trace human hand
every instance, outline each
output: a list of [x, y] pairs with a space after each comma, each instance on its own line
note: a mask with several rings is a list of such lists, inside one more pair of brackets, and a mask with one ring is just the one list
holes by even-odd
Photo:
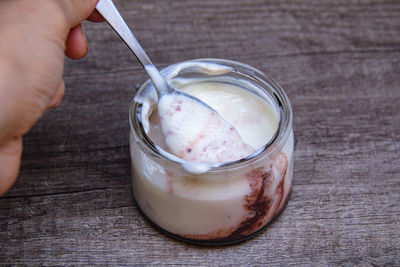
[[39, 119], [47, 109], [58, 105], [64, 95], [65, 87], [63, 78], [64, 54], [74, 59], [82, 58], [87, 53], [87, 42], [80, 23], [85, 19], [96, 21], [102, 21], [101, 16], [97, 13], [93, 13], [98, 0], [1, 0], [0, 5], [0, 64], [0, 195], [7, 191], [15, 181], [18, 174], [22, 149], [22, 138]]

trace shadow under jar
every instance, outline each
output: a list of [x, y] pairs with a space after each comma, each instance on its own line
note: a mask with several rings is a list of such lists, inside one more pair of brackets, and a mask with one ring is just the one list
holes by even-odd
[[[239, 90], [254, 101], [261, 102], [270, 113], [270, 118], [256, 114], [242, 114], [241, 121], [254, 122], [251, 127], [259, 127], [258, 119], [263, 119], [272, 125], [273, 130], [252, 155], [238, 161], [222, 163], [202, 173], [194, 172], [187, 168], [183, 160], [168, 156], [168, 149], [165, 147], [155, 107], [156, 95], [154, 88], [149, 80], [140, 87], [130, 109], [130, 146], [132, 170], [133, 191], [134, 197], [142, 213], [158, 228], [170, 236], [191, 243], [210, 245], [232, 244], [245, 240], [263, 228], [282, 211], [288, 199], [292, 186], [294, 138], [292, 127], [292, 109], [286, 94], [278, 84], [261, 72], [245, 64], [221, 59], [198, 59], [175, 64], [163, 69], [162, 73], [172, 85], [189, 93], [189, 88], [216, 85], [216, 95]], [[223, 118], [225, 114], [235, 117], [234, 112], [248, 112], [252, 107], [244, 108], [232, 102], [228, 112], [219, 110], [208, 102]], [[237, 119], [229, 122], [241, 133], [240, 128], [246, 128], [246, 125], [235, 125]], [[251, 135], [252, 129], [246, 133]], [[224, 101], [222, 96], [218, 101]], [[247, 137], [242, 139], [246, 142]]]

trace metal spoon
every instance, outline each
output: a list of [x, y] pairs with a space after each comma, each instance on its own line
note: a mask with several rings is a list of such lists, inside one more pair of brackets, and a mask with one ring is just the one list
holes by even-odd
[[[97, 5], [96, 8], [103, 17], [118, 34], [136, 56], [151, 79], [158, 94], [158, 111], [164, 136], [165, 143], [174, 155], [180, 155], [181, 158], [195, 161], [200, 158], [203, 161], [218, 161], [219, 157], [230, 155], [226, 160], [236, 160], [244, 157], [253, 151], [248, 145], [244, 143], [237, 131], [227, 122], [213, 109], [205, 103], [198, 99], [170, 86], [151, 61], [127, 25], [111, 0], [100, 0]], [[193, 128], [202, 129], [193, 134]], [[213, 152], [219, 150], [219, 155]], [[231, 158], [234, 154], [236, 158]]]

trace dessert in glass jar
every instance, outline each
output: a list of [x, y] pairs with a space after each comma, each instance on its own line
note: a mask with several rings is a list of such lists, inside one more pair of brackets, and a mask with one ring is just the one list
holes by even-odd
[[[190, 123], [186, 130], [174, 133], [174, 125], [166, 130], [160, 122], [161, 116], [157, 110], [157, 95], [150, 81], [146, 81], [139, 89], [130, 109], [130, 143], [133, 189], [134, 197], [141, 211], [154, 225], [169, 235], [188, 242], [200, 244], [231, 244], [247, 239], [264, 227], [283, 210], [292, 188], [294, 139], [292, 127], [292, 109], [286, 94], [278, 84], [261, 72], [245, 64], [221, 59], [198, 59], [171, 65], [161, 71], [171, 85], [203, 101], [213, 108], [231, 127], [238, 134], [245, 145], [229, 144], [229, 138], [216, 145], [203, 145], [205, 132], [212, 133], [212, 128], [200, 124], [201, 117], [185, 121], [185, 116], [180, 116], [181, 108], [179, 103], [170, 103], [179, 117], [174, 123]], [[169, 141], [170, 136], [175, 137], [174, 142]], [[233, 145], [236, 149], [229, 152]]]

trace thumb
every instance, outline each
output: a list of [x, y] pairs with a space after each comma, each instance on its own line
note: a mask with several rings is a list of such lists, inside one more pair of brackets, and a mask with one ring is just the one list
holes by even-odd
[[65, 12], [66, 18], [71, 28], [78, 25], [82, 21], [88, 18], [93, 12], [97, 4], [98, 0], [61, 0], [60, 3], [62, 6]]

